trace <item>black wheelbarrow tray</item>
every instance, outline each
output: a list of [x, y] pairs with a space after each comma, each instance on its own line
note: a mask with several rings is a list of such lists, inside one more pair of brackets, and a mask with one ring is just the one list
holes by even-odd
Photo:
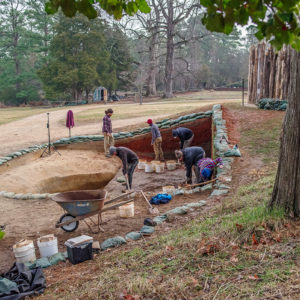
[[[101, 220], [101, 213], [108, 210], [114, 209], [125, 204], [133, 201], [133, 199], [126, 200], [121, 202], [117, 204], [108, 206], [110, 204], [124, 198], [129, 197], [134, 191], [129, 192], [121, 195], [112, 199], [105, 201], [108, 193], [104, 190], [80, 190], [76, 191], [71, 191], [57, 194], [51, 197], [53, 200], [63, 208], [65, 212], [57, 223], [55, 228], [61, 227], [64, 231], [69, 232], [75, 231], [77, 229], [80, 219], [84, 221], [92, 232], [90, 225], [83, 219], [89, 218], [95, 215], [98, 215], [98, 229], [104, 231], [100, 226]], [[90, 220], [96, 225], [92, 219]]]

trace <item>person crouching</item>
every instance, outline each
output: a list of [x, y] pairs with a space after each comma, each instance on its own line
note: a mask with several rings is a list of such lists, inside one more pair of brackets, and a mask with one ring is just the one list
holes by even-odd
[[127, 189], [122, 192], [126, 192], [126, 190], [131, 190], [132, 186], [132, 180], [134, 171], [139, 161], [137, 154], [131, 150], [125, 147], [117, 147], [111, 146], [109, 150], [110, 155], [115, 155], [117, 156], [121, 159], [123, 166], [122, 172], [126, 179], [126, 188]]
[[199, 171], [198, 171], [200, 175], [199, 182], [205, 182], [211, 179], [213, 172], [215, 167], [218, 166], [221, 168], [223, 168], [223, 161], [221, 157], [219, 157], [214, 160], [213, 160], [210, 158], [203, 158], [198, 161], [198, 165]]
[[191, 146], [191, 144], [194, 138], [194, 134], [193, 131], [187, 128], [183, 127], [178, 127], [180, 128], [174, 129], [172, 130], [172, 134], [174, 138], [177, 138], [177, 136], [180, 140], [180, 148], [181, 150]]
[[205, 152], [203, 148], [201, 147], [194, 146], [192, 147], [188, 147], [182, 150], [175, 150], [175, 155], [178, 160], [184, 162], [186, 170], [186, 183], [191, 185], [192, 181], [192, 168], [194, 171], [197, 183], [200, 179], [198, 169], [197, 162], [204, 157], [205, 157]]

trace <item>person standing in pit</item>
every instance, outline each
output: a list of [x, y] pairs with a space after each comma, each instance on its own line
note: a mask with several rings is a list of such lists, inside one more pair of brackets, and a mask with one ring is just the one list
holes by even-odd
[[172, 130], [172, 134], [174, 138], [177, 138], [177, 136], [180, 140], [180, 149], [182, 150], [188, 147], [190, 147], [194, 137], [193, 131], [187, 128], [183, 127], [178, 127], [180, 128], [174, 129]]
[[131, 190], [132, 186], [132, 180], [134, 171], [137, 165], [139, 160], [137, 154], [131, 150], [125, 147], [117, 147], [111, 146], [109, 150], [110, 154], [110, 155], [114, 155], [118, 156], [121, 160], [123, 165], [123, 174], [126, 178], [126, 188], [127, 189], [122, 192], [126, 192], [126, 190]]
[[186, 170], [186, 183], [188, 184], [192, 184], [192, 170], [193, 168], [196, 178], [196, 182], [198, 183], [200, 179], [200, 177], [199, 170], [197, 164], [199, 160], [205, 157], [205, 152], [203, 148], [202, 147], [192, 146], [194, 147], [189, 147], [182, 150], [175, 150], [175, 155], [178, 160], [184, 162]]
[[162, 161], [164, 161], [164, 157], [162, 147], [162, 139], [160, 131], [157, 125], [153, 123], [152, 119], [148, 119], [147, 122], [148, 124], [151, 128], [152, 138], [151, 145], [153, 145], [155, 156], [155, 160]]
[[110, 153], [109, 152], [109, 148], [112, 146], [114, 146], [114, 139], [112, 133], [112, 126], [111, 117], [113, 113], [113, 110], [110, 108], [105, 111], [105, 116], [103, 117], [103, 121], [102, 132], [104, 136], [104, 148], [105, 156], [107, 157], [111, 157]]

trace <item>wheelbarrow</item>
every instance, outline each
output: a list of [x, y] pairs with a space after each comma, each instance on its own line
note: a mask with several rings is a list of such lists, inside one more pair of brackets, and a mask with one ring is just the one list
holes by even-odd
[[[113, 209], [133, 201], [133, 198], [114, 205], [103, 208], [105, 206], [132, 194], [134, 191], [129, 192], [120, 196], [116, 197], [105, 202], [108, 193], [104, 190], [79, 190], [77, 191], [72, 191], [68, 192], [60, 193], [52, 197], [52, 200], [61, 206], [65, 212], [61, 217], [57, 223], [56, 228], [61, 227], [64, 231], [68, 232], [72, 232], [76, 230], [79, 224], [80, 219], [84, 221], [92, 232], [94, 233], [90, 225], [84, 220], [89, 217], [93, 224], [97, 225], [99, 230], [104, 231], [100, 226], [101, 222], [101, 213], [105, 211]], [[94, 222], [91, 217], [98, 214], [98, 224]]]

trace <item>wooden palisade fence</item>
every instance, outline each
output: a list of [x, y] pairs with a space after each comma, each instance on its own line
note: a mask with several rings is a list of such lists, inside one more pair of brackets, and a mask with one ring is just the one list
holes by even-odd
[[261, 98], [275, 98], [288, 100], [288, 92], [290, 85], [290, 62], [292, 50], [291, 46], [284, 46], [281, 51], [277, 52], [275, 48], [264, 42], [262, 42], [257, 45], [250, 46], [249, 63], [248, 88], [248, 102], [256, 104]]

